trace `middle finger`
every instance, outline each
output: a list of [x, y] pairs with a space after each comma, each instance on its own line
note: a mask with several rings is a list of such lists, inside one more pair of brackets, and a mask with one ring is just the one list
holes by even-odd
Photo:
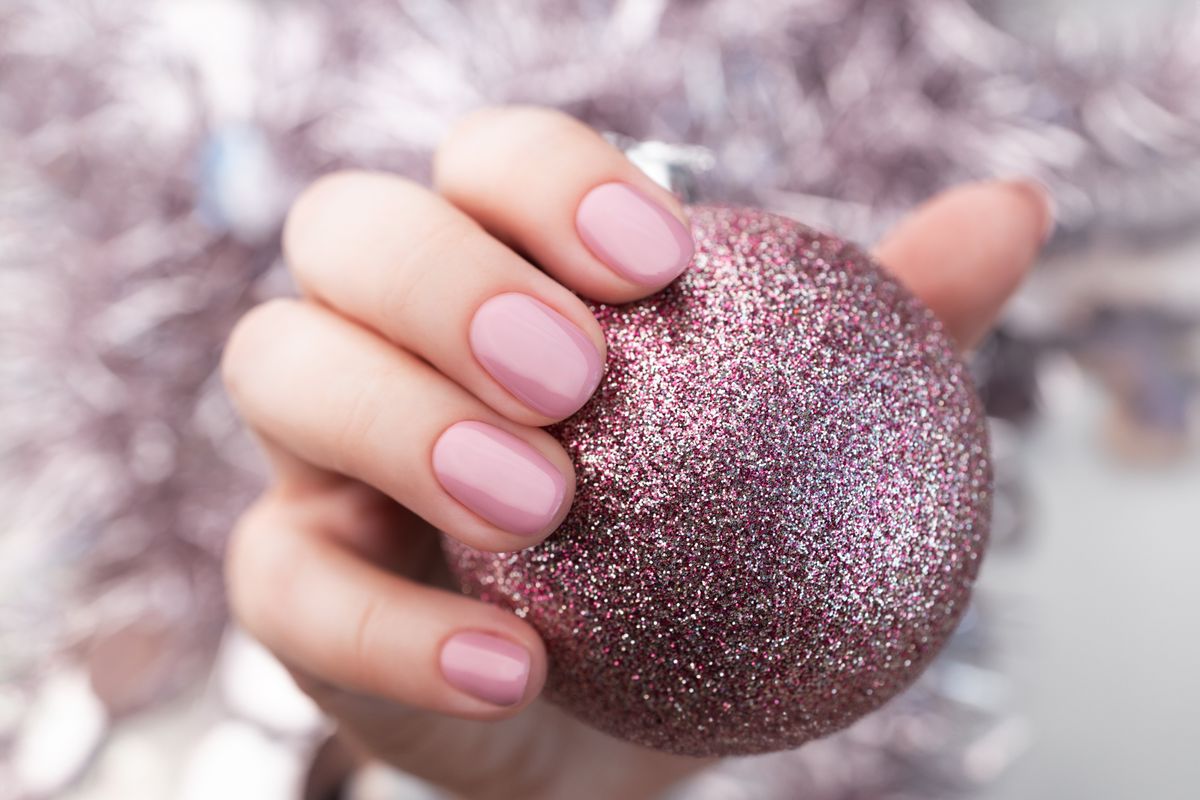
[[537, 543], [560, 524], [573, 498], [574, 476], [569, 457], [547, 432], [508, 422], [428, 365], [331, 312], [309, 303], [277, 299], [247, 314], [233, 332], [226, 348], [223, 367], [230, 396], [252, 428], [296, 457], [323, 470], [348, 475], [383, 492], [437, 528], [474, 548], [492, 551], [518, 550]]

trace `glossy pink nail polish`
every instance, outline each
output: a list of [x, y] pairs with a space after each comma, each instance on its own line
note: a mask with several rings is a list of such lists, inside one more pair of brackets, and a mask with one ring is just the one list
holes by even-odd
[[534, 448], [519, 438], [488, 424], [476, 421], [465, 421], [451, 425], [438, 439], [433, 448], [433, 470], [438, 481], [450, 495], [477, 514], [500, 528], [515, 534], [534, 535], [546, 529], [561, 507], [566, 493], [566, 481], [562, 473]]
[[490, 298], [476, 312], [472, 320], [469, 335], [470, 346], [479, 363], [499, 382], [531, 408], [556, 419], [568, 416], [580, 408], [597, 388], [602, 372], [601, 357], [591, 340], [577, 327], [556, 311], [533, 297], [518, 293], [507, 293]]
[[695, 248], [689, 229], [671, 213], [628, 184], [614, 182], [597, 186], [585, 196], [577, 210], [576, 227], [581, 238], [594, 255], [619, 274], [636, 283], [653, 286], [664, 285], [679, 275], [689, 263]]
[[478, 632], [463, 632], [453, 636], [444, 643], [440, 655], [440, 667], [445, 680], [456, 688], [479, 699], [501, 706], [517, 705], [523, 698], [530, 671], [530, 656], [526, 649], [506, 639]]

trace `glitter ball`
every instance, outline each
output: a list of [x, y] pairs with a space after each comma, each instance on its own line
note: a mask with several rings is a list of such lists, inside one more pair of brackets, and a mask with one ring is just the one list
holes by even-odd
[[966, 371], [936, 317], [852, 244], [757, 210], [700, 207], [689, 210], [698, 251], [688, 271], [667, 289], [645, 300], [622, 306], [592, 305], [608, 341], [607, 373], [594, 397], [579, 413], [551, 429], [575, 462], [578, 484], [574, 505], [560, 529], [541, 545], [517, 553], [482, 553], [445, 539], [449, 563], [465, 592], [509, 609], [539, 630], [551, 659], [546, 695], [592, 726], [644, 746], [689, 755], [749, 754], [788, 748], [842, 728], [906, 688], [933, 658], [964, 612], [986, 541], [992, 497], [984, 417]]

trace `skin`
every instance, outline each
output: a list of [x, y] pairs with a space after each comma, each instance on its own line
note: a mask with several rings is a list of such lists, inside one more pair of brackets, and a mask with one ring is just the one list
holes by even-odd
[[[436, 155], [434, 191], [390, 175], [348, 172], [321, 178], [298, 199], [285, 226], [284, 252], [304, 297], [273, 301], [249, 312], [232, 333], [222, 366], [229, 393], [271, 460], [273, 484], [239, 521], [228, 550], [228, 586], [235, 617], [287, 665], [299, 683], [338, 723], [342, 735], [361, 750], [466, 798], [649, 798], [707, 763], [653, 752], [601, 735], [538, 699], [546, 675], [546, 655], [537, 634], [522, 619], [449, 591], [435, 532], [438, 528], [476, 548], [501, 552], [533, 545], [556, 527], [570, 503], [573, 475], [567, 455], [539, 426], [555, 421], [525, 405], [483, 370], [469, 348], [467, 333], [473, 311], [493, 295], [517, 291], [534, 296], [572, 321], [604, 352], [601, 331], [577, 294], [610, 303], [634, 300], [661, 288], [634, 284], [598, 261], [582, 243], [575, 228], [574, 212], [589, 189], [614, 179], [631, 184], [683, 219], [677, 199], [651, 182], [594, 132], [563, 114], [534, 108], [500, 108], [474, 113], [456, 126]], [[880, 261], [938, 313], [964, 351], [980, 339], [1031, 265], [1053, 224], [1046, 194], [1028, 182], [991, 182], [958, 187], [917, 208], [875, 251]], [[569, 476], [567, 498], [553, 522], [535, 536], [516, 536], [480, 518], [445, 492], [431, 471], [431, 448], [443, 429], [462, 419], [484, 420], [526, 441]], [[441, 644], [458, 631], [485, 631], [525, 646], [532, 657], [525, 697], [515, 707], [492, 706], [449, 685], [437, 666]]]

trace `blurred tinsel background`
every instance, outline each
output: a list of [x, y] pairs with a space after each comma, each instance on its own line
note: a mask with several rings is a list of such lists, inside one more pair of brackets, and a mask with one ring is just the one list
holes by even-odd
[[[322, 719], [267, 656], [226, 624], [219, 557], [232, 520], [260, 486], [263, 465], [231, 414], [215, 371], [231, 323], [252, 304], [289, 290], [275, 240], [290, 197], [317, 174], [342, 165], [385, 167], [423, 180], [435, 143], [458, 115], [484, 104], [523, 102], [557, 106], [618, 137], [648, 170], [696, 198], [754, 203], [869, 242], [911, 205], [941, 188], [971, 178], [1031, 176], [1048, 185], [1058, 205], [1059, 229], [1044, 262], [974, 363], [993, 419], [1000, 479], [995, 545], [976, 606], [946, 654], [906, 696], [844, 733], [789, 754], [728, 762], [679, 790], [683, 798], [1191, 797], [1200, 783], [1192, 722], [1199, 709], [1195, 566], [1200, 563], [1200, 457], [1197, 446], [1200, 326], [1200, 8], [1188, 0], [1123, 3], [1094, 0], [586, 0], [324, 0], [7, 0], [0, 8], [0, 752], [0, 798], [311, 798], [349, 767]], [[429, 797], [428, 790], [379, 768], [358, 769], [346, 797]]]

